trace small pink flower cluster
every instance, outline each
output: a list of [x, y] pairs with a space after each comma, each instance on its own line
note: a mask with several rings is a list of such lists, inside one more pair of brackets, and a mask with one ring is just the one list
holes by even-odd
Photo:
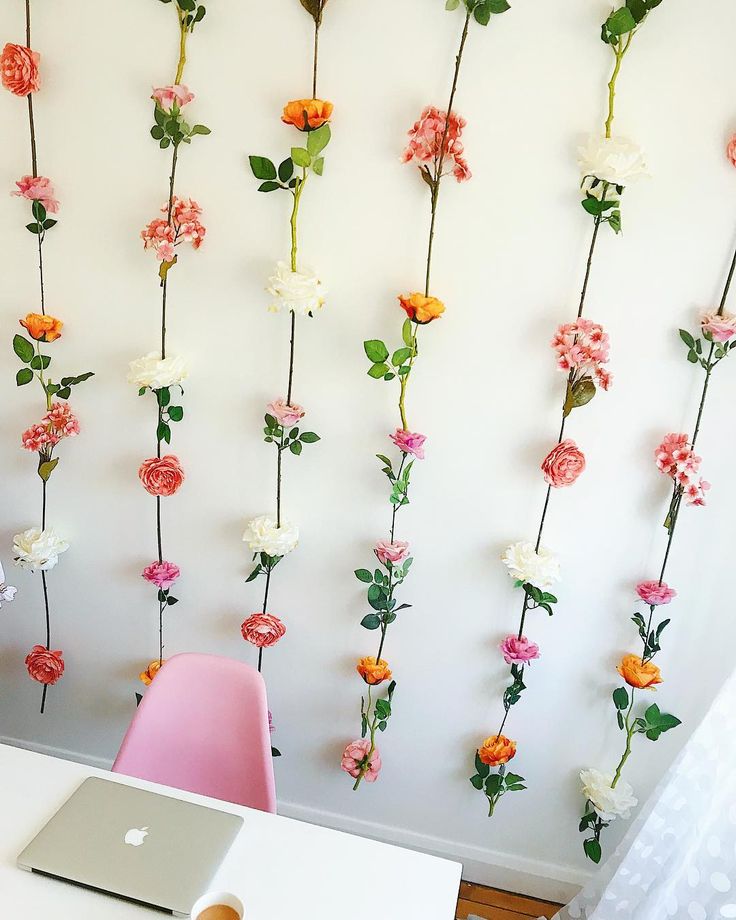
[[22, 444], [25, 449], [34, 452], [50, 451], [63, 439], [67, 437], [73, 437], [79, 434], [80, 428], [78, 420], [67, 403], [57, 402], [52, 405], [48, 413], [42, 418], [40, 423], [33, 425], [22, 434]]
[[603, 390], [609, 390], [613, 376], [602, 366], [609, 362], [609, 337], [601, 325], [584, 318], [579, 318], [574, 323], [561, 324], [552, 340], [551, 345], [558, 355], [557, 369], [567, 373], [572, 372], [574, 376], [574, 382], [586, 376], [594, 377]]
[[[171, 262], [174, 258], [174, 247], [184, 243], [191, 243], [195, 250], [200, 247], [206, 234], [206, 229], [199, 220], [203, 209], [192, 199], [181, 199], [174, 196], [170, 222], [162, 218], [153, 219], [141, 232], [141, 238], [144, 243], [144, 249], [153, 249], [161, 262]], [[168, 204], [161, 208], [162, 213], [168, 214]]]
[[59, 202], [55, 197], [55, 191], [51, 180], [46, 177], [27, 175], [15, 182], [18, 190], [11, 193], [12, 195], [20, 197], [33, 201], [40, 201], [43, 206], [48, 213], [57, 213], [59, 209]]
[[690, 444], [688, 435], [683, 433], [671, 433], [666, 435], [663, 441], [655, 451], [655, 457], [658, 469], [663, 473], [671, 478], [682, 488], [687, 504], [697, 506], [705, 505], [705, 492], [710, 488], [710, 484], [698, 476], [702, 458], [695, 453]]
[[408, 133], [410, 141], [402, 156], [402, 163], [416, 163], [420, 168], [431, 161], [438, 165], [444, 135], [447, 130], [443, 156], [453, 163], [452, 173], [459, 182], [468, 180], [472, 176], [467, 163], [463, 156], [464, 148], [460, 139], [466, 120], [451, 111], [448, 124], [447, 113], [431, 106], [425, 108], [420, 118]]

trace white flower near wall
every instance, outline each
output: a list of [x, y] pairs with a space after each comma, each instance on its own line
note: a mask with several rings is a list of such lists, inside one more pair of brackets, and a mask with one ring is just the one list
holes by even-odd
[[280, 528], [274, 519], [267, 515], [263, 515], [250, 520], [247, 524], [242, 540], [247, 543], [250, 550], [254, 553], [262, 552], [272, 557], [282, 557], [288, 554], [298, 545], [299, 531], [296, 525], [288, 521], [282, 521]]
[[521, 541], [509, 546], [501, 557], [503, 563], [507, 566], [510, 576], [517, 581], [530, 584], [540, 589], [544, 589], [560, 579], [560, 572], [559, 559], [550, 551], [542, 546], [537, 552], [532, 543]]
[[583, 794], [590, 801], [599, 817], [604, 821], [609, 822], [618, 817], [628, 818], [632, 809], [638, 804], [638, 800], [633, 794], [633, 789], [629, 783], [619, 779], [615, 787], [612, 787], [613, 777], [594, 769], [580, 771], [580, 777], [583, 787]]
[[616, 186], [626, 186], [648, 175], [644, 153], [638, 145], [623, 137], [608, 137], [592, 134], [587, 137], [585, 144], [578, 149], [578, 161], [583, 178], [593, 177]]
[[15, 564], [22, 568], [33, 572], [38, 571], [47, 571], [55, 567], [58, 562], [58, 557], [69, 549], [69, 543], [58, 536], [53, 528], [42, 529], [35, 527], [15, 535], [13, 539], [13, 550]]
[[178, 356], [171, 356], [161, 359], [159, 352], [152, 352], [131, 362], [129, 366], [128, 382], [140, 388], [147, 387], [155, 390], [180, 384], [190, 376], [186, 360]]
[[312, 316], [323, 307], [328, 292], [326, 288], [312, 269], [304, 267], [300, 270], [292, 271], [285, 262], [278, 262], [275, 275], [269, 279], [269, 285], [266, 290], [275, 299], [269, 307], [269, 312], [278, 313], [283, 309], [304, 316]]
[[3, 602], [12, 602], [14, 599], [18, 589], [5, 583], [5, 575], [2, 563], [0, 563], [0, 608], [2, 608]]

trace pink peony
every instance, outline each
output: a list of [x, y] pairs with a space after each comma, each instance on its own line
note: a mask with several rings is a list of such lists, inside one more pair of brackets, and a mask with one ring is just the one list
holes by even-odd
[[242, 623], [241, 632], [244, 639], [259, 648], [269, 647], [276, 644], [286, 633], [286, 627], [278, 617], [267, 613], [254, 613]]
[[721, 314], [716, 311], [709, 311], [704, 313], [701, 319], [701, 329], [703, 333], [713, 341], [720, 343], [726, 342], [736, 334], [736, 316], [725, 311]]
[[398, 541], [390, 542], [381, 540], [377, 543], [374, 552], [379, 561], [384, 565], [388, 562], [395, 564], [403, 561], [408, 555], [409, 543], [404, 541]]
[[283, 398], [279, 398], [268, 404], [266, 408], [267, 413], [275, 417], [278, 423], [285, 428], [290, 428], [296, 425], [305, 415], [305, 410], [297, 404], [289, 405]]
[[736, 166], [736, 134], [729, 141], [727, 147], [727, 156], [732, 165]]
[[655, 606], [667, 604], [677, 595], [677, 592], [665, 583], [657, 581], [646, 581], [638, 584], [636, 588], [637, 593], [642, 600], [647, 604], [651, 606]]
[[45, 685], [53, 685], [62, 677], [64, 670], [63, 652], [59, 650], [54, 651], [46, 649], [43, 645], [35, 645], [26, 657], [25, 662], [29, 676], [33, 679]]
[[403, 429], [398, 429], [390, 437], [396, 447], [405, 454], [411, 454], [416, 458], [421, 460], [425, 458], [424, 449], [424, 444], [426, 440], [426, 436], [418, 433], [413, 433]]
[[39, 74], [40, 54], [20, 45], [9, 43], [4, 46], [0, 59], [0, 76], [3, 86], [16, 96], [26, 96], [40, 89], [40, 78]]
[[445, 138], [443, 163], [452, 164], [452, 168], [442, 175], [452, 173], [459, 182], [469, 180], [472, 175], [463, 156], [464, 149], [460, 138], [467, 121], [455, 113], [450, 112], [449, 125], [446, 112], [431, 106], [424, 109], [420, 118], [408, 133], [409, 143], [402, 156], [402, 162], [415, 164], [421, 169], [427, 169], [427, 164], [432, 163], [438, 169], [443, 137]]
[[151, 97], [163, 111], [170, 113], [176, 104], [180, 110], [196, 97], [191, 93], [186, 85], [178, 84], [168, 86], [154, 89]]
[[169, 590], [180, 576], [180, 570], [178, 566], [172, 563], [165, 561], [159, 562], [157, 561], [147, 566], [141, 574], [144, 579], [153, 584], [161, 590]]
[[584, 454], [579, 449], [574, 441], [566, 438], [552, 449], [542, 463], [541, 468], [543, 472], [545, 481], [550, 485], [556, 488], [566, 487], [573, 484], [584, 470], [586, 465]]
[[[366, 765], [365, 761], [369, 754], [371, 743], [368, 738], [352, 741], [344, 750], [341, 761], [341, 769], [357, 780]], [[370, 783], [375, 782], [379, 775], [382, 765], [379, 749], [374, 748], [364, 774], [365, 781]]]
[[149, 458], [142, 463], [139, 469], [139, 477], [144, 488], [149, 494], [159, 497], [169, 497], [176, 493], [182, 485], [185, 478], [185, 474], [177, 457], [171, 454], [160, 457]]
[[43, 177], [34, 177], [30, 175], [26, 175], [15, 183], [18, 189], [10, 194], [34, 201], [40, 201], [43, 206], [48, 213], [57, 213], [59, 209], [59, 201], [54, 197], [55, 191], [50, 179]]
[[516, 635], [512, 634], [505, 638], [499, 647], [507, 664], [519, 663], [526, 664], [540, 657], [540, 651], [538, 645], [523, 636], [520, 638]]

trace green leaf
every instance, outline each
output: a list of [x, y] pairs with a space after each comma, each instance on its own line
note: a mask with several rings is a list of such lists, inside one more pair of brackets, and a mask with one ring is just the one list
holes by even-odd
[[605, 25], [611, 35], [617, 37], [632, 31], [636, 27], [637, 23], [631, 11], [628, 7], [622, 7], [611, 14], [606, 21]]
[[486, 794], [492, 797], [497, 795], [503, 787], [503, 776], [494, 772], [488, 776], [485, 782], [485, 788]]
[[389, 370], [388, 364], [382, 363], [378, 363], [373, 365], [368, 371], [368, 375], [375, 379], [379, 379], [383, 377]]
[[630, 10], [635, 21], [638, 25], [644, 19], [649, 10], [647, 4], [646, 0], [626, 0], [626, 7]]
[[597, 864], [599, 863], [602, 855], [602, 850], [599, 841], [594, 838], [584, 840], [583, 847], [586, 857]]
[[473, 14], [476, 20], [480, 25], [487, 26], [490, 20], [491, 14], [491, 9], [489, 0], [480, 0], [480, 2], [476, 4], [473, 10]]
[[402, 364], [412, 356], [412, 348], [408, 347], [404, 347], [396, 350], [392, 356], [391, 362], [394, 367], [397, 367]]
[[313, 18], [317, 26], [321, 25], [321, 23], [324, 7], [326, 4], [327, 0], [300, 0], [302, 6]]
[[320, 436], [313, 432], [304, 432], [299, 435], [299, 440], [305, 443], [315, 443], [320, 440]]
[[[458, 8], [460, 0], [446, 0], [445, 9], [449, 11], [453, 11]], [[472, 783], [472, 778], [471, 781]], [[476, 787], [479, 788], [481, 787]]]
[[364, 341], [363, 346], [367, 357], [374, 363], [380, 363], [385, 362], [388, 357], [389, 353], [387, 348], [383, 341], [379, 340], [367, 340], [369, 341]]
[[482, 789], [484, 784], [484, 778], [477, 774], [469, 779], [471, 783], [475, 789], [480, 790]]
[[510, 4], [505, 0], [488, 0], [491, 11], [491, 13], [496, 14], [500, 14], [510, 9]]
[[265, 181], [258, 187], [258, 191], [266, 193], [274, 191], [282, 188], [278, 181]]
[[301, 454], [302, 450], [302, 444], [298, 441], [292, 441], [289, 446], [291, 453], [297, 456]]
[[30, 363], [34, 356], [35, 352], [33, 344], [26, 339], [21, 334], [16, 334], [13, 339], [13, 349], [16, 355], [25, 363]]
[[151, 136], [156, 140], [161, 140], [164, 136], [164, 128], [157, 124], [150, 129]]
[[54, 219], [48, 218], [43, 222], [42, 226], [44, 230], [50, 229], [56, 225], [58, 221]]
[[317, 129], [310, 131], [307, 137], [307, 151], [311, 157], [317, 157], [327, 146], [331, 138], [331, 132], [329, 124], [325, 123]]
[[370, 571], [366, 569], [357, 569], [354, 573], [361, 582], [370, 584], [373, 580], [373, 577]]
[[688, 354], [688, 361], [691, 363], [698, 363], [698, 357], [697, 353], [693, 350], [691, 349]]
[[309, 153], [305, 148], [293, 147], [291, 150], [291, 158], [298, 167], [307, 168], [311, 165], [311, 157]]
[[324, 171], [324, 157], [319, 157], [314, 160], [312, 165], [312, 169], [316, 175], [322, 176]]
[[294, 170], [294, 164], [290, 156], [281, 162], [278, 168], [278, 177], [282, 183], [287, 183], [292, 178]]
[[490, 766], [484, 763], [480, 758], [479, 754], [476, 751], [475, 760], [475, 767], [478, 774], [485, 780], [489, 776], [490, 772]]
[[34, 217], [38, 223], [42, 223], [46, 218], [47, 214], [46, 210], [44, 206], [40, 200], [34, 200], [32, 204], [32, 212]]
[[613, 700], [615, 705], [618, 710], [623, 710], [627, 708], [629, 704], [629, 695], [625, 687], [618, 687], [613, 693]]
[[33, 378], [33, 371], [29, 368], [22, 368], [17, 372], [16, 377], [16, 382], [17, 386], [22, 386], [27, 384], [31, 382]]
[[379, 616], [375, 614], [367, 614], [361, 621], [360, 625], [369, 630], [374, 630], [379, 628], [381, 624]]
[[26, 229], [35, 234], [38, 234], [42, 232], [42, 227], [36, 223], [26, 224]]
[[49, 365], [51, 361], [51, 357], [44, 355], [37, 355], [32, 358], [30, 365], [31, 369], [36, 371], [41, 370], [45, 370]]
[[183, 407], [179, 406], [171, 406], [168, 411], [168, 414], [171, 421], [175, 422], [179, 422], [182, 420], [184, 413]]
[[168, 444], [170, 444], [171, 434], [169, 426], [165, 422], [161, 421], [157, 427], [157, 431], [156, 436], [158, 441], [164, 441]]
[[680, 337], [685, 344], [692, 350], [695, 346], [695, 341], [692, 335], [687, 331], [683, 329], [680, 329], [679, 332]]
[[54, 459], [40, 462], [38, 468], [38, 474], [43, 481], [47, 482], [56, 466], [58, 465], [59, 457]]
[[587, 404], [593, 399], [596, 393], [596, 386], [589, 377], [585, 377], [574, 384], [572, 388], [568, 387], [568, 391], [564, 409], [564, 415], [568, 416], [573, 409]]
[[258, 156], [249, 156], [249, 160], [252, 172], [256, 178], [263, 180], [275, 180], [277, 177], [276, 167], [270, 159]]
[[211, 129], [203, 125], [199, 124], [196, 124], [191, 128], [190, 133], [192, 135], [201, 135], [205, 136], [211, 134]]
[[407, 318], [404, 322], [402, 328], [402, 338], [405, 344], [409, 347], [413, 347], [413, 329], [411, 320]]

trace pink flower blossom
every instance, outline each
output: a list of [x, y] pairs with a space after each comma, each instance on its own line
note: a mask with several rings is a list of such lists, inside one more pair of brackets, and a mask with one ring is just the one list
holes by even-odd
[[42, 424], [35, 424], [22, 433], [22, 444], [25, 449], [32, 452], [41, 452], [46, 448], [55, 446], [59, 439], [52, 437], [47, 426]]
[[397, 429], [395, 433], [389, 436], [398, 449], [406, 454], [410, 454], [420, 460], [424, 459], [424, 444], [426, 440], [426, 436], [418, 433], [414, 433], [403, 429]]
[[283, 398], [279, 398], [268, 404], [266, 408], [267, 413], [275, 417], [278, 423], [285, 428], [290, 428], [296, 425], [305, 415], [305, 410], [300, 406], [296, 404], [289, 405]]
[[711, 487], [711, 483], [699, 478], [698, 482], [692, 481], [685, 486], [684, 495], [686, 502], [689, 506], [702, 506], [706, 505], [705, 494]]
[[[172, 204], [171, 219], [156, 218], [142, 230], [140, 236], [144, 243], [144, 249], [153, 249], [160, 261], [171, 262], [174, 258], [174, 247], [189, 242], [195, 250], [200, 247], [206, 234], [206, 229], [200, 221], [202, 210], [198, 203], [190, 199], [181, 199], [174, 196]], [[168, 216], [168, 202], [160, 210]]]
[[413, 163], [427, 172], [429, 163], [433, 163], [435, 170], [433, 178], [437, 178], [436, 171], [439, 166], [440, 154], [445, 136], [443, 166], [445, 162], [452, 167], [450, 171], [459, 182], [468, 180], [472, 176], [467, 163], [463, 156], [464, 148], [460, 139], [466, 120], [451, 111], [448, 124], [447, 113], [431, 106], [424, 109], [420, 118], [408, 133], [409, 143], [402, 156], [402, 163]]
[[539, 647], [536, 643], [532, 642], [523, 636], [520, 639], [517, 635], [513, 634], [506, 637], [500, 645], [500, 649], [507, 664], [519, 663], [523, 664], [527, 664], [540, 657], [540, 652]]
[[613, 376], [602, 366], [609, 362], [609, 338], [600, 325], [582, 317], [572, 323], [564, 324], [559, 326], [550, 344], [558, 356], [557, 368], [573, 375], [572, 383], [574, 384], [585, 377], [596, 380], [603, 390], [609, 390]]
[[178, 566], [172, 563], [165, 561], [157, 561], [147, 566], [141, 574], [143, 578], [163, 591], [169, 590], [180, 576], [180, 570]]
[[379, 749], [375, 747], [369, 761], [366, 766], [366, 760], [369, 755], [371, 744], [370, 740], [366, 738], [353, 741], [344, 750], [341, 761], [341, 769], [357, 780], [367, 765], [367, 768], [363, 775], [366, 782], [370, 783], [375, 782], [379, 775], [382, 765]]
[[51, 408], [47, 414], [43, 417], [42, 422], [46, 423], [49, 427], [51, 434], [59, 439], [69, 437], [74, 437], [78, 435], [80, 430], [79, 421], [73, 413], [68, 403], [62, 402], [57, 402], [52, 404]]
[[545, 481], [550, 485], [556, 488], [566, 487], [574, 483], [585, 469], [586, 465], [585, 456], [572, 439], [565, 439], [554, 447], [545, 458], [541, 466]]
[[25, 662], [29, 676], [34, 680], [45, 685], [52, 685], [58, 682], [64, 673], [65, 665], [63, 658], [63, 652], [59, 650], [51, 650], [41, 645], [35, 645], [26, 657]]
[[677, 592], [665, 583], [653, 580], [639, 583], [636, 588], [637, 593], [642, 600], [647, 604], [651, 606], [655, 606], [667, 604], [677, 595]]
[[720, 314], [716, 310], [705, 312], [701, 318], [701, 329], [703, 333], [713, 341], [720, 343], [726, 342], [736, 334], [736, 316], [726, 311]]
[[163, 111], [170, 113], [176, 104], [180, 110], [195, 98], [194, 94], [190, 92], [187, 86], [182, 84], [172, 85], [154, 89], [151, 97]]
[[666, 435], [662, 442], [655, 451], [655, 459], [659, 470], [671, 478], [681, 489], [687, 504], [693, 506], [705, 506], [705, 492], [711, 488], [710, 483], [699, 477], [699, 471], [702, 460], [694, 451], [690, 445], [689, 436], [683, 433], [671, 433]]
[[687, 457], [690, 453], [689, 442], [689, 435], [682, 433], [671, 433], [666, 435], [662, 442], [655, 452], [655, 457], [658, 469], [667, 475], [674, 476], [677, 470], [677, 464], [683, 457]]
[[396, 541], [390, 542], [381, 540], [377, 543], [374, 552], [379, 561], [384, 565], [388, 562], [395, 564], [403, 561], [408, 555], [409, 546], [408, 542], [402, 541]]
[[26, 175], [15, 183], [18, 189], [10, 194], [34, 201], [40, 201], [43, 206], [48, 213], [57, 213], [59, 209], [59, 201], [54, 197], [55, 193], [51, 180], [45, 177], [35, 177], [31, 175]]
[[259, 648], [269, 647], [276, 644], [286, 633], [286, 627], [278, 617], [268, 613], [254, 613], [244, 621], [241, 627], [241, 632], [244, 639]]
[[728, 143], [726, 152], [729, 160], [733, 166], [736, 166], [736, 135], [731, 137]]

